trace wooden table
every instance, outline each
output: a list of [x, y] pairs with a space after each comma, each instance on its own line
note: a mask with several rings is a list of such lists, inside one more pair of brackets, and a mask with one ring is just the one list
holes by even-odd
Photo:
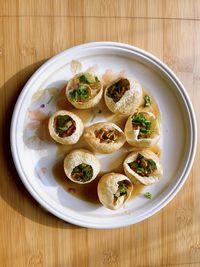
[[197, 156], [192, 170], [186, 183], [176, 197], [162, 210], [154, 216], [143, 222], [122, 229], [104, 230], [84, 229], [64, 222], [43, 210], [29, 194], [25, 189], [20, 180], [13, 165], [9, 148], [9, 126], [12, 112], [16, 99], [26, 81], [42, 63], [55, 54], [69, 47], [85, 42], [105, 40], [123, 42], [137, 46], [150, 52], [165, 62], [179, 77], [185, 86], [190, 96], [196, 112], [197, 120], [200, 124], [200, 110], [199, 106], [200, 94], [200, 0], [141, 0], [135, 1], [121, 0], [86, 0], [82, 1], [36, 0], [0, 0], [0, 119], [1, 123], [0, 134], [1, 138], [0, 171], [0, 266], [18, 267], [25, 266], [69, 267], [84, 266], [96, 267], [101, 266], [123, 266], [127, 267], [144, 266], [200, 266], [200, 177], [198, 172], [200, 156], [200, 147], [198, 142]]

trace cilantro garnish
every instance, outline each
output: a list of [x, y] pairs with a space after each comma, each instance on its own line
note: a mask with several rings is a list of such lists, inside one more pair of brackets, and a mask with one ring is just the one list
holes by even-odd
[[88, 181], [92, 178], [93, 174], [93, 168], [91, 167], [92, 166], [84, 163], [79, 164], [81, 165], [76, 166], [73, 170], [71, 174], [73, 179], [77, 180], [78, 181], [84, 182]]
[[144, 195], [146, 198], [151, 199], [152, 199], [152, 194], [150, 192], [146, 192]]
[[69, 121], [70, 123], [71, 119], [68, 115], [58, 115], [56, 118], [56, 132], [59, 134], [61, 134], [69, 128], [68, 123]]
[[114, 195], [115, 200], [116, 200], [120, 197], [127, 194], [127, 190], [128, 184], [127, 185], [126, 181], [119, 181], [118, 184], [118, 189], [116, 193]]
[[153, 159], [148, 159], [143, 156], [142, 154], [138, 153], [136, 160], [132, 162], [128, 163], [129, 167], [134, 171], [141, 176], [147, 176], [147, 177], [151, 175], [157, 168], [155, 161], [151, 160]]
[[145, 118], [145, 116], [141, 113], [139, 113], [135, 115], [132, 118], [132, 124], [134, 128], [140, 127], [138, 128], [140, 129], [138, 138], [148, 137], [151, 133], [152, 132], [151, 129], [151, 122]]
[[149, 95], [145, 95], [144, 98], [144, 107], [149, 107], [151, 104], [151, 99]]
[[79, 82], [83, 84], [89, 84], [93, 83], [93, 81], [89, 79], [86, 75], [84, 75], [84, 74], [79, 77]]
[[75, 102], [79, 102], [84, 100], [88, 98], [89, 96], [87, 88], [82, 85], [77, 89], [75, 89], [69, 93], [70, 99]]

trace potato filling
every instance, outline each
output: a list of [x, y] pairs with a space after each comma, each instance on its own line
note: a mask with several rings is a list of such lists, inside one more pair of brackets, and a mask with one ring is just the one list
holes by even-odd
[[58, 115], [54, 120], [54, 125], [55, 131], [58, 135], [58, 136], [63, 138], [67, 137], [71, 135], [75, 132], [76, 128], [76, 123], [70, 116], [66, 115]]
[[128, 79], [122, 78], [121, 79], [109, 87], [106, 94], [108, 97], [112, 98], [112, 100], [116, 103], [120, 100], [125, 93], [126, 91], [130, 89], [130, 81], [129, 83]]
[[77, 181], [84, 182], [88, 181], [92, 178], [93, 174], [93, 168], [91, 167], [92, 166], [84, 163], [79, 164], [81, 165], [76, 166], [73, 170], [71, 174], [72, 179], [76, 180]]
[[70, 99], [74, 102], [85, 102], [87, 101], [95, 95], [96, 95], [98, 91], [100, 88], [100, 82], [97, 76], [94, 76], [88, 73], [86, 73], [74, 79], [69, 90], [70, 90], [70, 94], [69, 92]]
[[138, 139], [149, 138], [152, 132], [152, 126], [151, 121], [150, 121], [144, 117], [143, 113], [138, 113], [132, 117], [132, 126], [134, 130], [140, 129], [139, 130], [139, 132]]
[[148, 159], [143, 156], [142, 154], [138, 153], [136, 160], [132, 162], [128, 163], [129, 167], [138, 174], [143, 177], [145, 176], [148, 177], [153, 174], [156, 169], [157, 171], [157, 167], [155, 161], [151, 160], [153, 159]]
[[117, 140], [119, 132], [118, 134], [117, 130], [113, 129], [102, 128], [97, 130], [96, 129], [95, 134], [96, 138], [99, 138], [101, 144], [102, 143], [111, 143]]

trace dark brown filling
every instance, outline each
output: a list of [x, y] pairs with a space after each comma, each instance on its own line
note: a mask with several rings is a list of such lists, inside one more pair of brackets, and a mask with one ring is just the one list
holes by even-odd
[[126, 91], [130, 89], [130, 82], [126, 79], [123, 78], [121, 79], [109, 87], [106, 94], [108, 97], [112, 98], [115, 103], [118, 102], [125, 93]]
[[66, 115], [58, 115], [54, 120], [54, 125], [55, 131], [58, 135], [59, 137], [64, 138], [72, 135], [76, 130], [76, 123], [70, 116]]
[[86, 182], [90, 180], [92, 178], [93, 174], [93, 168], [91, 167], [92, 166], [84, 163], [79, 164], [81, 165], [76, 166], [73, 170], [71, 174], [72, 179], [78, 181], [82, 182]]
[[152, 175], [157, 168], [155, 161], [151, 160], [153, 159], [148, 159], [144, 157], [144, 156], [139, 153], [138, 154], [136, 160], [132, 162], [128, 163], [129, 167], [138, 174], [143, 177], [145, 176], [149, 177], [148, 176]]
[[101, 129], [96, 130], [95, 133], [96, 138], [99, 138], [101, 144], [102, 143], [110, 143], [116, 141], [118, 137], [118, 132], [114, 129], [101, 128]]

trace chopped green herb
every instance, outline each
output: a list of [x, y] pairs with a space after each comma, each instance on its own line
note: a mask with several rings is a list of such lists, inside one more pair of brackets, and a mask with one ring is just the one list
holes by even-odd
[[156, 164], [152, 159], [148, 159], [148, 163], [147, 168], [149, 173], [153, 173], [157, 168]]
[[80, 102], [88, 98], [89, 96], [87, 88], [82, 85], [77, 89], [73, 89], [75, 90], [71, 91], [69, 95], [70, 95], [70, 99], [75, 102]]
[[56, 122], [56, 132], [59, 133], [63, 133], [63, 131], [67, 130], [68, 126], [67, 128], [67, 123], [72, 120], [71, 119], [68, 115], [58, 115], [56, 119], [57, 119]]
[[147, 176], [147, 177], [151, 175], [157, 168], [156, 164], [152, 159], [148, 159], [143, 156], [142, 154], [138, 153], [136, 160], [132, 162], [128, 163], [129, 167], [134, 171], [141, 176]]
[[126, 91], [130, 89], [130, 82], [126, 79], [123, 78], [121, 79], [109, 87], [106, 94], [108, 97], [112, 98], [115, 103], [119, 101], [125, 93]]
[[127, 188], [124, 182], [122, 181], [118, 182], [119, 186], [118, 187], [119, 193], [120, 191], [120, 196], [121, 196], [127, 193]]
[[89, 79], [88, 78], [86, 75], [81, 75], [79, 78], [80, 83], [85, 84], [89, 84], [93, 83], [93, 81]]
[[65, 137], [70, 135], [74, 132], [76, 128], [75, 123], [73, 119], [67, 115], [58, 115], [55, 120], [55, 130], [57, 134], [61, 137]]
[[118, 189], [116, 193], [114, 195], [115, 200], [116, 200], [120, 197], [127, 194], [128, 185], [126, 181], [119, 181], [118, 184]]
[[144, 107], [149, 107], [151, 104], [151, 99], [149, 95], [145, 95], [144, 98]]
[[132, 118], [132, 125], [134, 129], [138, 129], [138, 128], [140, 129], [138, 138], [140, 139], [141, 138], [146, 138], [150, 136], [148, 135], [150, 135], [152, 131], [151, 130], [151, 122], [145, 118], [145, 116], [141, 113], [139, 113], [135, 115]]
[[152, 194], [150, 192], [146, 192], [144, 195], [146, 198], [151, 199], [152, 199]]
[[73, 170], [71, 174], [73, 179], [79, 181], [84, 182], [88, 181], [92, 178], [93, 174], [93, 168], [91, 167], [92, 166], [84, 163], [79, 164], [81, 165], [76, 166]]

